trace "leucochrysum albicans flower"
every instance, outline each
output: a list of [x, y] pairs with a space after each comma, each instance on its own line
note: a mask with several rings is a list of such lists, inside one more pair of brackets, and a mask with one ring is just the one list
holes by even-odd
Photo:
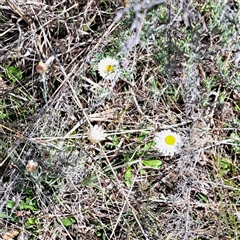
[[93, 127], [91, 126], [90, 130], [88, 132], [88, 138], [90, 141], [90, 142], [94, 143], [98, 143], [106, 138], [107, 134], [105, 134], [105, 132], [102, 128], [101, 126], [96, 125]]
[[119, 64], [117, 60], [113, 58], [109, 57], [107, 57], [103, 59], [98, 63], [98, 71], [101, 77], [102, 77], [107, 80], [113, 80], [117, 75], [119, 68]]
[[155, 141], [156, 145], [155, 146], [159, 151], [161, 153], [166, 156], [169, 155], [172, 157], [175, 153], [179, 152], [179, 149], [182, 145], [182, 141], [180, 137], [181, 136], [174, 132], [173, 132], [170, 130], [165, 130], [156, 134]]

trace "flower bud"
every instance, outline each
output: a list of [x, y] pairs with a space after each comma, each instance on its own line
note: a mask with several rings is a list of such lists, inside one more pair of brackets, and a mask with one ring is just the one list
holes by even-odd
[[90, 142], [94, 143], [98, 143], [103, 140], [105, 140], [106, 136], [107, 136], [101, 126], [95, 125], [93, 128], [92, 126], [88, 133], [88, 138], [90, 141]]
[[33, 160], [32, 160], [28, 161], [28, 162], [26, 166], [26, 170], [29, 172], [31, 172], [35, 171], [38, 165], [36, 161], [35, 163]]
[[36, 71], [41, 74], [43, 74], [48, 71], [48, 67], [47, 64], [44, 63], [40, 61], [37, 65], [36, 67]]

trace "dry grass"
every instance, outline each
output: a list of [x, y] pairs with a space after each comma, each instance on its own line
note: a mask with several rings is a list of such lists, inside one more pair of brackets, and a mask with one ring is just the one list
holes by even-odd
[[[66, 1], [33, 1], [9, 0], [0, 2], [0, 161], [0, 236], [9, 240], [13, 230], [18, 232], [11, 238], [20, 239], [199, 239], [240, 239], [240, 201], [239, 197], [240, 185], [240, 104], [239, 39], [238, 24], [239, 4], [235, 1], [184, 1], [143, 0], [124, 6], [112, 0]], [[171, 158], [158, 153], [153, 144], [155, 133], [163, 129], [171, 129], [181, 135], [184, 144], [180, 153]], [[121, 64], [121, 77], [113, 82], [102, 79], [97, 72], [97, 63], [105, 56], [115, 57]], [[91, 144], [87, 137], [88, 128], [96, 124], [101, 125], [108, 135], [107, 139], [98, 144]], [[53, 60], [47, 73], [41, 75], [36, 72], [35, 67], [39, 61], [44, 61]], [[38, 169], [31, 173], [25, 170], [28, 159], [38, 162]], [[144, 166], [144, 160], [161, 160], [163, 164], [159, 167]]]

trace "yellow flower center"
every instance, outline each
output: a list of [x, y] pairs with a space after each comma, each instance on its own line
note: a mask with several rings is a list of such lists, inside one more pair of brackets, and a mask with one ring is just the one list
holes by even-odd
[[165, 137], [165, 143], [168, 145], [174, 145], [176, 141], [176, 138], [174, 136], [170, 135], [169, 135]]
[[110, 72], [114, 71], [114, 67], [111, 65], [107, 65], [106, 67], [106, 71], [109, 72]]

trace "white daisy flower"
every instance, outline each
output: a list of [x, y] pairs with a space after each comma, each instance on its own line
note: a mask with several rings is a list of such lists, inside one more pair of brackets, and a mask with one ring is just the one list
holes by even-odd
[[88, 139], [93, 143], [98, 143], [106, 138], [107, 134], [105, 134], [105, 132], [102, 128], [101, 126], [95, 125], [93, 128], [92, 126], [88, 133]]
[[119, 68], [119, 64], [117, 60], [113, 58], [109, 57], [107, 57], [103, 59], [98, 63], [98, 71], [101, 77], [102, 77], [107, 80], [113, 80], [116, 76]]
[[160, 152], [165, 155], [170, 155], [171, 157], [175, 154], [173, 153], [179, 152], [179, 147], [182, 146], [182, 141], [180, 137], [181, 136], [176, 133], [175, 133], [170, 130], [165, 130], [156, 134], [155, 143], [156, 141], [156, 146], [155, 146], [159, 151]]
[[29, 172], [33, 172], [35, 169], [36, 171], [36, 169], [38, 165], [38, 163], [33, 161], [34, 160], [30, 160], [30, 162], [29, 160], [26, 166], [26, 170]]

